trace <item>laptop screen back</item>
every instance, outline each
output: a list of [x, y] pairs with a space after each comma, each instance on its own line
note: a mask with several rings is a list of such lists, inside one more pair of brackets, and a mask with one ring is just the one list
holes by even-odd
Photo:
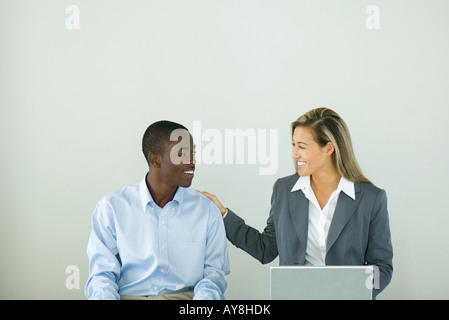
[[281, 266], [270, 268], [270, 299], [293, 300], [372, 300], [372, 294], [373, 266], [298, 266], [292, 267]]

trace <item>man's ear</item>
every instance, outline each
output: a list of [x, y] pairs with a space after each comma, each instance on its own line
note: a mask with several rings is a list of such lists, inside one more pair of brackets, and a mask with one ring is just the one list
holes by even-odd
[[150, 152], [148, 155], [148, 162], [150, 167], [154, 167], [159, 168], [161, 164], [161, 157], [158, 155], [154, 153]]

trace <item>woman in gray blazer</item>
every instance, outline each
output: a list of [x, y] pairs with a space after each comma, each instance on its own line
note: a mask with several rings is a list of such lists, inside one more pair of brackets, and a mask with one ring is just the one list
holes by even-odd
[[374, 186], [362, 173], [356, 161], [348, 128], [342, 118], [332, 110], [325, 108], [317, 108], [306, 113], [292, 123], [292, 157], [295, 161], [296, 174], [279, 179], [274, 183], [270, 213], [263, 233], [245, 224], [245, 221], [228, 208], [224, 207], [215, 195], [206, 192], [202, 193], [215, 202], [224, 217], [224, 222], [228, 239], [237, 247], [242, 249], [262, 263], [269, 263], [279, 255], [280, 265], [372, 265], [376, 267], [373, 295], [375, 297], [388, 285], [392, 276], [392, 259], [393, 255], [387, 207], [387, 197], [385, 191]]

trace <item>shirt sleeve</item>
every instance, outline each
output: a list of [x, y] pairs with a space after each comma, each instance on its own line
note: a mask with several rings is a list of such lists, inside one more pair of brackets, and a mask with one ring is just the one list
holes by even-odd
[[206, 251], [203, 278], [198, 282], [194, 288], [194, 300], [223, 300], [225, 291], [227, 286], [224, 276], [230, 273], [230, 269], [228, 257], [228, 248], [226, 236], [222, 217], [217, 207], [211, 202], [208, 209], [208, 223], [206, 243]]
[[119, 300], [120, 296], [118, 292], [118, 280], [120, 276], [120, 263], [118, 259], [118, 254], [116, 237], [115, 232], [115, 225], [113, 217], [113, 207], [103, 198], [98, 204], [92, 216], [92, 228], [87, 248], [87, 252], [89, 259], [89, 277], [85, 286], [85, 294], [88, 299], [99, 300]]

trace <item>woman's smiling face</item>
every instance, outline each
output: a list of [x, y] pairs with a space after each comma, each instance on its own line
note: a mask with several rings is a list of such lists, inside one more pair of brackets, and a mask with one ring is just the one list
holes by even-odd
[[[295, 128], [292, 138], [292, 157], [296, 162], [297, 172], [299, 176], [304, 176], [311, 175], [319, 171], [329, 164], [330, 156], [334, 149], [328, 144], [323, 147], [318, 144], [314, 139], [310, 128], [300, 126]], [[332, 150], [329, 150], [330, 147]]]

